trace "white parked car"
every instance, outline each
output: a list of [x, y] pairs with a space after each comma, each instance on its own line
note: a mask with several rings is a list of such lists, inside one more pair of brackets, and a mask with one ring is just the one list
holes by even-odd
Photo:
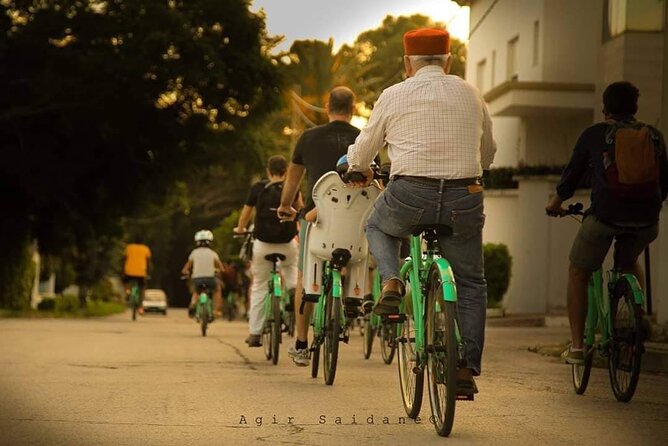
[[167, 312], [167, 299], [166, 295], [164, 291], [160, 289], [148, 289], [145, 291], [145, 295], [143, 303], [143, 307], [145, 312], [159, 312], [166, 316]]

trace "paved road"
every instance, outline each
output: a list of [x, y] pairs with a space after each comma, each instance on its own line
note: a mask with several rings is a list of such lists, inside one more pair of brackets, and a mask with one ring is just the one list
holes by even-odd
[[[454, 432], [449, 439], [438, 438], [427, 419], [418, 424], [411, 420], [401, 425], [404, 416], [397, 381], [396, 365], [384, 366], [377, 350], [368, 362], [361, 357], [361, 339], [356, 332], [349, 346], [342, 345], [340, 365], [335, 384], [330, 387], [307, 376], [310, 369], [296, 368], [285, 355], [276, 367], [264, 360], [261, 349], [249, 349], [243, 342], [246, 332], [244, 323], [215, 322], [208, 337], [202, 338], [183, 310], [172, 309], [168, 317], [147, 316], [132, 324], [127, 314], [92, 320], [0, 320], [0, 445], [127, 445], [364, 444], [459, 444], [476, 445], [543, 444], [668, 445], [668, 376], [644, 374], [632, 404], [616, 403], [610, 391], [605, 370], [595, 368], [587, 395], [579, 398], [571, 390], [569, 368], [550, 358], [527, 352], [527, 346], [562, 341], [568, 337], [563, 329], [531, 328], [488, 328], [484, 377], [477, 381], [481, 392], [474, 403], [458, 403]], [[429, 416], [428, 399], [426, 394], [423, 415]]]

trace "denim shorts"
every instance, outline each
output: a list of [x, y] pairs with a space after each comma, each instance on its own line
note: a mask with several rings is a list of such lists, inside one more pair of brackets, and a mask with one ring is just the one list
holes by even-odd
[[583, 222], [574, 241], [570, 254], [570, 260], [573, 265], [585, 271], [592, 272], [600, 268], [614, 239], [615, 242], [614, 251], [615, 267], [626, 268], [633, 266], [642, 252], [658, 235], [658, 223], [645, 227], [638, 228], [613, 226], [600, 221], [593, 215], [588, 215]]

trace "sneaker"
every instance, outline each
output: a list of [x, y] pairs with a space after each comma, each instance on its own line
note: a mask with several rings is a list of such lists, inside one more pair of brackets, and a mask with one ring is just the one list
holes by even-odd
[[561, 357], [564, 362], [568, 364], [575, 365], [584, 365], [584, 350], [578, 350], [574, 351], [569, 347], [562, 353]]
[[248, 347], [261, 347], [262, 345], [261, 339], [261, 335], [255, 335], [251, 334], [246, 338], [245, 342], [250, 346]]
[[293, 361], [297, 366], [304, 367], [308, 366], [310, 362], [309, 357], [309, 353], [308, 349], [296, 349], [293, 344], [288, 350], [288, 354], [293, 360]]

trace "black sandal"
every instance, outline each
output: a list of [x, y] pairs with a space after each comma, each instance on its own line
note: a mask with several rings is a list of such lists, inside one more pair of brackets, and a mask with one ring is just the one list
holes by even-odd
[[472, 377], [471, 379], [457, 379], [457, 399], [469, 400], [473, 400], [473, 396], [479, 392], [475, 382]]

